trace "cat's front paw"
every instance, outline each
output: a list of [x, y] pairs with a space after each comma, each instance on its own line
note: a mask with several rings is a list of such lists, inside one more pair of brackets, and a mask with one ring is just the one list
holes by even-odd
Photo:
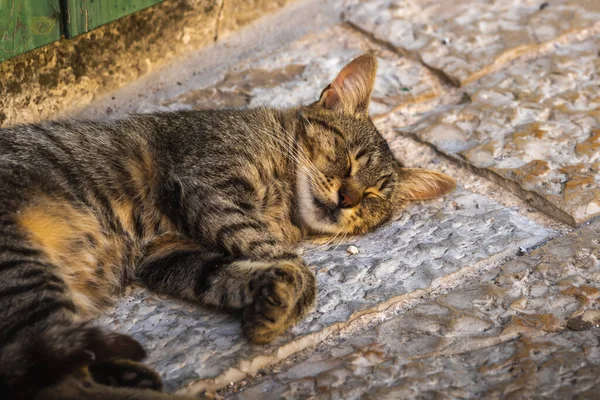
[[253, 284], [256, 285], [254, 301], [244, 309], [243, 321], [245, 333], [252, 342], [261, 344], [270, 342], [280, 335], [292, 324], [305, 314], [314, 301], [316, 286], [314, 276], [302, 263], [279, 263], [263, 271]]
[[89, 370], [95, 382], [108, 386], [125, 387], [144, 389], [149, 389], [159, 391], [162, 389], [162, 382], [158, 374], [151, 368], [141, 363], [129, 360], [121, 359], [114, 360], [89, 366]]

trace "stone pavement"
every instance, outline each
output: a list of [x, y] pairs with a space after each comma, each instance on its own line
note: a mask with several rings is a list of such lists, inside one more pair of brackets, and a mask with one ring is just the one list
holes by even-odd
[[598, 284], [600, 277], [600, 223], [595, 224], [557, 239], [525, 256], [518, 257], [481, 275], [481, 282], [457, 288], [376, 327], [349, 337], [333, 346], [325, 347], [307, 359], [239, 394], [236, 399], [306, 398], [343, 399], [369, 398], [378, 399], [428, 398], [507, 398], [518, 399], [539, 397], [565, 399], [576, 395], [583, 398], [598, 398], [600, 383], [600, 349], [597, 329], [600, 325], [600, 309], [596, 301], [600, 295]]
[[[243, 399], [288, 398], [596, 398], [600, 384], [600, 306], [600, 219], [600, 151], [600, 2], [593, 0], [520, 1], [504, 0], [351, 0], [299, 1], [210, 49], [181, 60], [80, 111], [78, 115], [99, 117], [123, 112], [268, 105], [282, 107], [313, 101], [346, 62], [366, 51], [375, 51], [381, 62], [370, 112], [398, 158], [409, 166], [433, 168], [457, 177], [459, 190], [444, 199], [410, 205], [389, 224], [370, 235], [329, 242], [305, 242], [302, 251], [318, 275], [319, 295], [315, 311], [274, 344], [250, 346], [241, 335], [239, 319], [133, 288], [123, 301], [100, 319], [101, 323], [136, 337], [150, 350], [149, 362], [160, 371], [169, 390], [195, 393], [220, 389], [220, 395]], [[359, 254], [351, 255], [345, 249], [356, 245]]]

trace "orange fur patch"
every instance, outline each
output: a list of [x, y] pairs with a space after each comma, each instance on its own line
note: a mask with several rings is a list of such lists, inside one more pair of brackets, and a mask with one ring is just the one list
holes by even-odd
[[171, 234], [166, 234], [156, 238], [155, 240], [148, 244], [145, 251], [147, 259], [159, 259], [165, 257], [174, 252], [185, 250], [197, 250], [199, 247], [197, 243], [191, 240], [183, 238], [179, 236]]
[[131, 202], [121, 201], [111, 201], [111, 205], [115, 214], [123, 228], [130, 233], [134, 233], [133, 214], [133, 205]]
[[142, 198], [147, 197], [152, 189], [156, 187], [158, 183], [158, 170], [156, 167], [153, 156], [148, 148], [142, 148], [141, 160], [130, 160], [127, 164], [127, 168], [133, 181], [134, 186], [138, 189]]
[[18, 218], [19, 225], [28, 233], [31, 240], [43, 250], [49, 262], [56, 266], [58, 274], [65, 282], [71, 291], [72, 298], [75, 304], [84, 315], [97, 313], [102, 305], [109, 302], [112, 293], [119, 284], [122, 272], [124, 244], [121, 238], [105, 236], [98, 221], [91, 211], [77, 209], [64, 200], [45, 198], [39, 198], [20, 211]]

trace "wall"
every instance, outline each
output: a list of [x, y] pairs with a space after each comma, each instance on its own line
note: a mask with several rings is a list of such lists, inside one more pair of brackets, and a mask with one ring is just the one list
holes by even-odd
[[281, 7], [291, 0], [168, 0], [161, 4], [128, 16], [71, 40], [62, 40], [14, 58], [0, 64], [0, 127], [51, 118], [61, 111], [86, 105], [99, 96], [113, 90], [186, 53], [211, 44], [220, 38], [268, 12]]

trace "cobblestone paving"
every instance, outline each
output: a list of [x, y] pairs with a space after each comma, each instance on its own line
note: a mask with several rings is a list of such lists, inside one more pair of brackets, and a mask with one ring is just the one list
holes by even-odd
[[[241, 335], [239, 319], [190, 304], [162, 298], [135, 287], [122, 302], [100, 319], [102, 324], [133, 335], [149, 349], [149, 362], [163, 374], [168, 389], [189, 392], [218, 389], [245, 378], [243, 385], [232, 384], [219, 393], [241, 399], [276, 398], [537, 398], [593, 398], [600, 385], [600, 347], [598, 340], [600, 281], [600, 223], [592, 219], [600, 214], [600, 130], [599, 97], [600, 3], [594, 0], [572, 1], [327, 0], [328, 7], [333, 3], [344, 20], [323, 25], [305, 37], [232, 63], [235, 67], [218, 72], [210, 84], [198, 85], [198, 77], [178, 77], [176, 90], [166, 84], [155, 90], [150, 79], [143, 106], [138, 111], [189, 109], [230, 106], [284, 106], [312, 102], [343, 65], [362, 52], [374, 51], [381, 60], [371, 111], [392, 149], [409, 165], [421, 165], [419, 145], [435, 153], [425, 164], [458, 177], [460, 189], [443, 200], [412, 204], [383, 229], [361, 238], [303, 244], [304, 256], [314, 267], [320, 285], [317, 309], [283, 337], [268, 346], [250, 346]], [[351, 256], [346, 250], [352, 244], [359, 252]], [[271, 373], [269, 367], [286, 360]], [[287, 19], [279, 26], [296, 23]]]

